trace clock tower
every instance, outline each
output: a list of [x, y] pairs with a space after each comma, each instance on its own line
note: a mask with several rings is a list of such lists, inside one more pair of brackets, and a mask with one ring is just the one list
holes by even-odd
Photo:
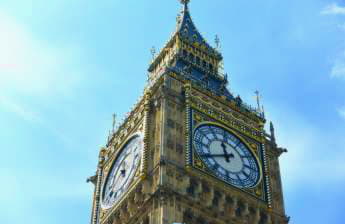
[[198, 31], [191, 18], [188, 0], [181, 0], [183, 8], [178, 18], [175, 32], [161, 51], [156, 54], [149, 67], [149, 79], [143, 95], [134, 106], [124, 121], [111, 134], [105, 147], [100, 150], [96, 175], [89, 179], [95, 186], [91, 219], [91, 224], [168, 224], [175, 223], [198, 224], [287, 224], [289, 219], [285, 214], [280, 171], [278, 157], [287, 150], [277, 147], [272, 122], [270, 126], [270, 134], [263, 130], [266, 122], [263, 111], [259, 108], [254, 108], [244, 103], [239, 96], [235, 96], [227, 89], [228, 77], [222, 71], [222, 56], [218, 49], [210, 46]]

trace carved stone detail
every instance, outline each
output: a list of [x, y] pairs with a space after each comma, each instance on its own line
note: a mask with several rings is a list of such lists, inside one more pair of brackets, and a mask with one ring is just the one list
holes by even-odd
[[130, 217], [130, 216], [129, 212], [128, 212], [126, 207], [125, 207], [121, 209], [120, 212], [120, 216], [119, 216], [122, 221], [123, 222], [127, 222]]
[[244, 205], [243, 210], [241, 215], [243, 216], [247, 216], [251, 213], [249, 211], [249, 206], [247, 202], [245, 202]]
[[261, 214], [260, 208], [257, 208], [255, 214], [253, 221], [253, 224], [259, 224], [261, 217], [260, 212]]
[[236, 216], [236, 211], [238, 208], [238, 199], [235, 197], [233, 197], [231, 202], [230, 203], [229, 210], [229, 214], [231, 218], [237, 217]]
[[127, 208], [129, 213], [131, 217], [134, 215], [137, 209], [137, 203], [135, 203], [134, 198], [135, 197], [131, 197], [128, 199]]
[[203, 183], [201, 184], [202, 192], [200, 196], [200, 199], [201, 203], [207, 207], [211, 207], [213, 205], [212, 201], [213, 203], [214, 192], [214, 188], [206, 183]]

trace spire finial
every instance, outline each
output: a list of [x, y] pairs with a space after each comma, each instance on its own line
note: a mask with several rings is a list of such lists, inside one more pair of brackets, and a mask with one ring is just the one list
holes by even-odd
[[180, 0], [181, 4], [184, 4], [186, 6], [189, 4], [190, 0]]
[[220, 39], [218, 35], [216, 35], [215, 38], [215, 42], [217, 50], [220, 50], [221, 44], [220, 43]]
[[156, 53], [156, 48], [153, 46], [150, 50], [150, 52], [152, 56], [152, 60], [154, 60]]
[[184, 11], [187, 11], [188, 9], [188, 5], [190, 1], [191, 0], [180, 0], [181, 4], [185, 5], [184, 6]]
[[261, 111], [260, 102], [261, 96], [259, 91], [257, 90], [253, 93], [255, 93], [255, 97], [257, 102], [257, 108], [260, 113]]
[[275, 131], [272, 120], [270, 123], [270, 130], [271, 140], [273, 144], [276, 144]]
[[114, 135], [115, 131], [116, 119], [116, 115], [115, 112], [112, 116], [113, 119], [112, 124], [112, 132]]

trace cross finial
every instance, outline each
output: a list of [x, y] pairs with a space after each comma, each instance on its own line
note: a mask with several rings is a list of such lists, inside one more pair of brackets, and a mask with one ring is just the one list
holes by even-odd
[[181, 4], [183, 4], [187, 6], [190, 1], [191, 0], [180, 0]]

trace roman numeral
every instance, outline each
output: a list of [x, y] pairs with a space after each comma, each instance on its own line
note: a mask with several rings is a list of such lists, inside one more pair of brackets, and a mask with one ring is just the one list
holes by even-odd
[[216, 170], [220, 167], [219, 164], [215, 163], [213, 166], [214, 169]]
[[244, 185], [244, 184], [242, 180], [238, 174], [236, 174], [237, 178], [241, 184], [243, 187]]
[[209, 128], [210, 131], [216, 140], [217, 138], [218, 140], [217, 136], [214, 131], [210, 126]]
[[209, 146], [198, 140], [195, 140], [195, 142], [207, 148], [209, 147]]
[[247, 179], [249, 177], [249, 173], [248, 175], [245, 171], [242, 171], [242, 173], [245, 177], [246, 176]]
[[223, 141], [227, 143], [228, 143], [228, 140], [227, 133], [224, 129], [223, 132]]
[[244, 167], [245, 167], [255, 172], [257, 172], [257, 169], [254, 168], [245, 164]]
[[241, 143], [239, 140], [238, 142], [234, 147], [235, 150]]
[[207, 133], [204, 133], [204, 136], [209, 142], [213, 140], [211, 139], [207, 136]]

